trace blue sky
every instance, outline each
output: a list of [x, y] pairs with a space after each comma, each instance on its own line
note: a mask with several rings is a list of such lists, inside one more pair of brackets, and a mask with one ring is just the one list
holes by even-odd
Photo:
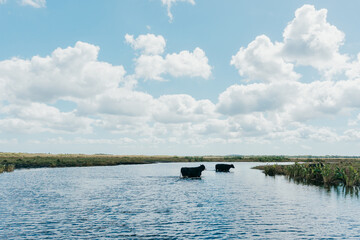
[[159, 0], [87, 1], [61, 0], [0, 0], [0, 91], [0, 152], [96, 153], [127, 154], [159, 154], [182, 155], [269, 154], [359, 155], [360, 123], [360, 61], [358, 57], [360, 50], [360, 32], [355, 28], [360, 19], [357, 10], [360, 4], [356, 1], [280, 1]]

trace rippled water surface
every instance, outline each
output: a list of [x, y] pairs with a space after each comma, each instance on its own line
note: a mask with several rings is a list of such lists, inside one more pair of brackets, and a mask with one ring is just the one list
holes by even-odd
[[307, 239], [320, 238], [360, 238], [360, 199], [354, 194], [346, 195], [343, 191], [328, 190], [315, 186], [308, 186], [291, 182], [283, 177], [267, 177], [260, 171], [251, 169], [256, 163], [234, 163], [235, 167], [231, 173], [217, 173], [213, 171], [215, 163], [205, 163], [206, 169], [201, 180], [180, 179], [180, 167], [185, 166], [198, 166], [198, 163], [163, 163], [147, 165], [126, 165], [105, 167], [41, 169], [19, 170], [12, 173], [0, 174], [0, 239], [185, 239], [232, 239], [247, 238], [290, 239], [303, 238]]

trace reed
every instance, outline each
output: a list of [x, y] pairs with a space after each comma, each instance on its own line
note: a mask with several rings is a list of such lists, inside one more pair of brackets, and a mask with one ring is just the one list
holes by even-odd
[[6, 166], [5, 164], [4, 171], [7, 172], [13, 172], [15, 168], [15, 165], [13, 164], [7, 164]]
[[341, 185], [348, 187], [356, 187], [360, 186], [360, 178], [359, 174], [360, 170], [360, 162], [355, 162], [327, 163], [305, 163], [301, 164], [297, 163], [290, 165], [273, 165], [259, 166], [255, 169], [261, 169], [267, 175], [271, 176], [280, 175], [284, 175], [293, 180], [311, 184], [330, 186], [334, 186]]
[[15, 168], [15, 165], [13, 164], [0, 164], [0, 173], [7, 172], [13, 172]]

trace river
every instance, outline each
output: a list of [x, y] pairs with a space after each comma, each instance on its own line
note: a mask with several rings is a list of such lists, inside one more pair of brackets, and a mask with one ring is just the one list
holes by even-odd
[[201, 179], [180, 179], [180, 170], [181, 166], [199, 166], [199, 163], [158, 163], [160, 164], [126, 165], [103, 167], [25, 169], [9, 173], [0, 174], [0, 239], [242, 239], [277, 239], [360, 238], [360, 198], [355, 194], [347, 194], [341, 190], [331, 189], [294, 183], [281, 176], [267, 177], [261, 171], [250, 168], [262, 163], [234, 163], [235, 167], [230, 173], [216, 173], [214, 169], [215, 163], [203, 163], [206, 167]]

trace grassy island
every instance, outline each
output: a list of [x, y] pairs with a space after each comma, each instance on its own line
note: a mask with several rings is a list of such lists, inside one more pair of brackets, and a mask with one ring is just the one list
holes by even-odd
[[360, 187], [360, 161], [356, 160], [347, 160], [349, 161], [327, 162], [303, 163], [297, 163], [289, 165], [273, 165], [259, 166], [254, 168], [262, 170], [265, 174], [271, 176], [280, 175], [284, 175], [291, 179], [308, 184], [312, 184], [330, 186], [336, 186], [340, 185], [348, 187]]

